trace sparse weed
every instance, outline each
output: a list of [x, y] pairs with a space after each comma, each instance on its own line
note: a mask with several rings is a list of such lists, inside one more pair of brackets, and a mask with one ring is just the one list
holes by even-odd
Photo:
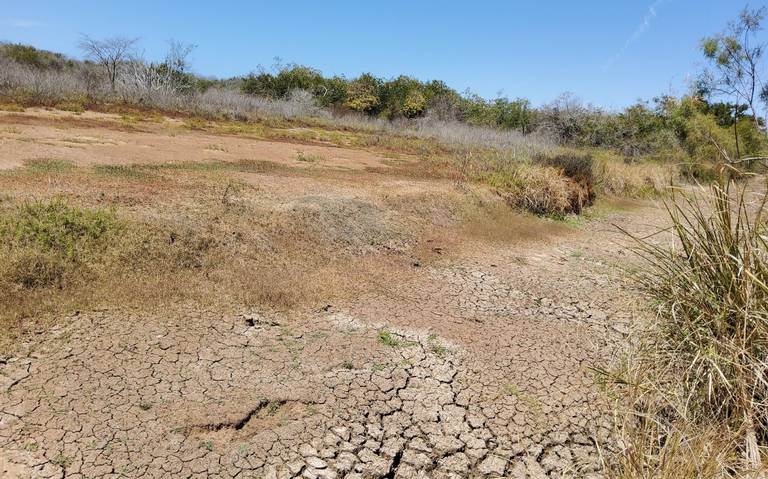
[[206, 150], [222, 152], [227, 152], [227, 149], [221, 145], [217, 144], [210, 144], [205, 147]]
[[297, 151], [296, 156], [296, 160], [302, 162], [307, 162], [312, 163], [325, 161], [323, 155], [306, 153], [302, 151]]
[[436, 334], [430, 334], [427, 339], [430, 346], [430, 350], [439, 357], [443, 357], [447, 353], [448, 349], [442, 344]]
[[72, 462], [72, 458], [69, 457], [62, 454], [59, 454], [50, 461], [54, 464], [62, 468], [62, 469], [66, 469]]
[[268, 416], [272, 416], [274, 415], [280, 410], [281, 404], [279, 401], [271, 401], [265, 406], [264, 410], [266, 415]]
[[395, 348], [402, 346], [403, 342], [390, 332], [386, 330], [381, 330], [378, 334], [378, 338], [379, 342], [386, 346], [390, 347]]
[[380, 363], [374, 363], [371, 367], [372, 371], [377, 372], [384, 371], [382, 370], [386, 369], [386, 364]]
[[40, 158], [38, 159], [33, 159], [25, 161], [25, 166], [28, 171], [38, 174], [50, 174], [57, 173], [59, 174], [68, 172], [74, 169], [75, 165], [71, 162], [66, 160], [56, 159]]

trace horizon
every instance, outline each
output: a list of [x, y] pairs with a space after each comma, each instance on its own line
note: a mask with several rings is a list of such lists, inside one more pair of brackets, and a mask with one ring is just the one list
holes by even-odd
[[[456, 8], [459, 2], [446, 2], [439, 11], [427, 5], [408, 6], [401, 2], [389, 2], [389, 12], [378, 12], [374, 7], [338, 2], [335, 9], [309, 3], [293, 10], [287, 22], [281, 9], [273, 5], [258, 7], [238, 1], [229, 2], [227, 8], [196, 8], [173, 1], [154, 7], [144, 0], [133, 3], [130, 11], [123, 11], [119, 5], [81, 1], [66, 5], [48, 1], [32, 1], [7, 7], [6, 20], [0, 23], [0, 41], [23, 43], [82, 59], [77, 43], [82, 33], [97, 38], [120, 36], [140, 38], [138, 48], [149, 58], [159, 58], [171, 39], [198, 45], [192, 55], [192, 70], [200, 76], [226, 78], [246, 75], [261, 66], [269, 69], [276, 59], [315, 68], [327, 76], [355, 77], [367, 72], [386, 79], [405, 74], [421, 80], [441, 80], [458, 92], [470, 91], [486, 98], [526, 98], [538, 107], [568, 92], [586, 102], [612, 111], [665, 93], [679, 96], [687, 92], [687, 81], [700, 70], [703, 60], [698, 48], [701, 38], [719, 32], [748, 3], [736, 2], [726, 5], [716, 1], [670, 0], [638, 1], [619, 4], [600, 0], [585, 6], [556, 1], [556, 11], [548, 12], [546, 5], [507, 5], [497, 1], [483, 2], [483, 8], [467, 11]], [[146, 19], [147, 10], [154, 9], [155, 14]], [[259, 20], [255, 31], [249, 22]], [[382, 32], [392, 33], [391, 38], [383, 38]], [[762, 5], [751, 1], [751, 8]]]

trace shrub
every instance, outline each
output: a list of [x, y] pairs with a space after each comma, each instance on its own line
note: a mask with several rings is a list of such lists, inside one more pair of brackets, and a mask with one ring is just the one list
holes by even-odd
[[71, 275], [85, 274], [90, 263], [97, 261], [107, 244], [109, 238], [120, 229], [120, 224], [111, 210], [88, 210], [69, 206], [60, 198], [49, 201], [33, 201], [5, 211], [0, 219], [1, 256], [5, 258], [0, 267], [0, 281], [19, 285], [29, 288], [63, 283]]
[[571, 196], [572, 185], [556, 168], [536, 166], [525, 163], [521, 163], [513, 169], [492, 173], [484, 178], [485, 182], [498, 190], [510, 205], [519, 208], [541, 215], [561, 216], [572, 211]]
[[379, 91], [380, 85], [380, 81], [372, 75], [366, 73], [349, 83], [345, 105], [351, 109], [360, 112], [375, 112], [378, 108], [380, 104]]
[[18, 63], [31, 66], [38, 68], [61, 68], [67, 63], [63, 55], [38, 49], [28, 45], [18, 44], [0, 44], [0, 55], [3, 55]]

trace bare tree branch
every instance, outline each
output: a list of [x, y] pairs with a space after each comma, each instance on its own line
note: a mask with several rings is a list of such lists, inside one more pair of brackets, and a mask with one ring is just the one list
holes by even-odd
[[80, 49], [84, 52], [87, 58], [102, 66], [109, 81], [112, 92], [115, 92], [115, 86], [119, 70], [134, 57], [134, 48], [139, 38], [114, 37], [102, 40], [94, 39], [86, 35], [83, 35], [78, 45]]

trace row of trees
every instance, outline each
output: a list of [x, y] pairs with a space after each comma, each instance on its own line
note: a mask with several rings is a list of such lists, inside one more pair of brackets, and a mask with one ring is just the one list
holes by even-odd
[[590, 105], [585, 105], [572, 95], [564, 95], [549, 104], [534, 109], [525, 98], [499, 98], [488, 100], [469, 92], [459, 93], [438, 80], [423, 82], [405, 75], [386, 80], [367, 73], [351, 80], [337, 76], [327, 78], [315, 69], [299, 65], [283, 65], [278, 61], [271, 73], [263, 69], [242, 79], [241, 88], [245, 93], [271, 98], [284, 98], [296, 89], [309, 91], [321, 106], [387, 118], [416, 118], [426, 116], [443, 120], [455, 120], [477, 125], [516, 130], [526, 133], [545, 130], [564, 142], [581, 146], [621, 147], [630, 153], [646, 153], [689, 141], [693, 124], [708, 128], [707, 136], [733, 144], [736, 155], [757, 153], [768, 117], [768, 84], [763, 83], [765, 45], [759, 36], [767, 10], [746, 8], [722, 33], [701, 40], [701, 52], [709, 64], [692, 85], [690, 96], [679, 101], [667, 96], [633, 105], [620, 112], [608, 112]]
[[440, 80], [422, 81], [403, 75], [387, 80], [366, 72], [353, 80], [341, 76], [325, 77], [317, 70], [306, 66], [291, 64], [283, 66], [278, 59], [271, 73], [262, 69], [243, 78], [241, 82], [242, 92], [274, 99], [286, 98], [295, 90], [309, 91], [321, 106], [338, 110], [348, 110], [389, 119], [422, 117], [428, 115], [439, 119], [465, 121], [472, 124], [530, 131], [532, 120], [532, 109], [528, 100], [499, 98], [490, 101], [469, 92], [460, 94]]

